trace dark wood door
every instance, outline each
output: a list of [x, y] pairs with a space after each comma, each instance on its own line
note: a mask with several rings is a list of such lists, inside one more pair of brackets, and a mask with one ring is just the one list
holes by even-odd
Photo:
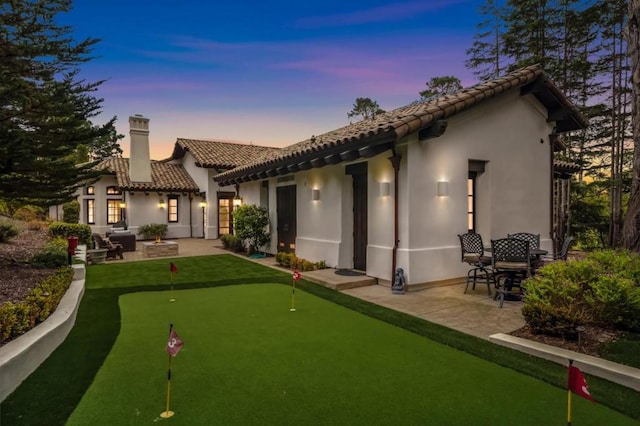
[[296, 185], [285, 186], [277, 187], [277, 225], [278, 243], [277, 252], [295, 252], [296, 224]]
[[353, 221], [354, 231], [353, 236], [354, 256], [353, 254], [354, 269], [366, 271], [366, 260], [368, 239], [367, 196], [367, 171], [365, 166], [363, 174], [360, 168], [359, 172], [353, 174]]

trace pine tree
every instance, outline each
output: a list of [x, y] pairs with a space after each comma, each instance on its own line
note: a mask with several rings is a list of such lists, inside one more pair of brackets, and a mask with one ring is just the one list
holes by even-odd
[[90, 54], [98, 39], [86, 39], [77, 43], [72, 36], [70, 27], [57, 25], [55, 16], [70, 10], [71, 0], [28, 0], [18, 1], [0, 0], [0, 136], [0, 199], [15, 201], [46, 206], [70, 200], [75, 190], [84, 180], [97, 177], [91, 162], [76, 166], [74, 154], [79, 146], [92, 144], [113, 132], [115, 117], [102, 126], [91, 125], [90, 120], [99, 114], [102, 100], [92, 96], [103, 81], [87, 82], [78, 77], [79, 66], [90, 59]]
[[622, 245], [631, 250], [640, 251], [640, 49], [640, 0], [630, 0], [628, 7], [628, 24], [627, 37], [628, 53], [631, 63], [632, 94], [631, 96], [632, 112], [632, 127], [634, 151], [633, 152], [633, 174], [631, 191], [623, 230]]
[[380, 108], [377, 102], [369, 98], [357, 97], [352, 107], [352, 110], [347, 114], [349, 118], [358, 117], [362, 117], [363, 120], [369, 120], [375, 118], [376, 115], [386, 112]]
[[487, 0], [479, 9], [479, 14], [487, 18], [480, 22], [477, 26], [479, 33], [474, 34], [472, 47], [465, 51], [469, 57], [464, 64], [468, 69], [472, 69], [474, 74], [479, 80], [484, 81], [496, 78], [504, 73], [505, 69], [504, 59], [502, 55], [502, 42], [504, 35], [504, 17], [505, 9], [498, 0]]
[[441, 76], [431, 78], [429, 82], [426, 83], [427, 89], [419, 92], [420, 96], [424, 99], [427, 99], [439, 96], [455, 93], [463, 88], [460, 80], [454, 76]]

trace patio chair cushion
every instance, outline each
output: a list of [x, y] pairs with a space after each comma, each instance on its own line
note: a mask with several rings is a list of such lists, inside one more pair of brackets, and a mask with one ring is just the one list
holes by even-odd
[[498, 269], [511, 269], [524, 270], [528, 268], [529, 268], [529, 264], [526, 262], [514, 262], [500, 261], [496, 261], [494, 266]]

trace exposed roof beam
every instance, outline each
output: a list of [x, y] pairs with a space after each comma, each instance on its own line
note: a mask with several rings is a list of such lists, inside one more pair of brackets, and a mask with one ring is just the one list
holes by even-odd
[[418, 139], [421, 141], [442, 136], [446, 130], [448, 124], [447, 120], [437, 120], [431, 125], [427, 127], [423, 128], [418, 131]]
[[340, 158], [344, 161], [352, 161], [358, 159], [360, 156], [358, 150], [349, 150], [351, 151], [346, 151], [340, 154]]
[[309, 161], [305, 161], [298, 163], [299, 170], [307, 170], [312, 168], [311, 162]]
[[362, 158], [370, 158], [390, 149], [391, 149], [391, 143], [385, 143], [387, 144], [369, 145], [363, 147], [358, 150], [359, 154]]
[[317, 168], [325, 166], [327, 164], [324, 158], [320, 157], [316, 158], [315, 158], [310, 161], [312, 167]]
[[548, 115], [547, 122], [555, 122], [560, 121], [567, 120], [571, 119], [571, 113], [566, 109], [557, 109], [553, 110], [549, 110]]
[[324, 157], [324, 161], [325, 160], [327, 164], [331, 164], [331, 165], [340, 163], [342, 160], [339, 154], [332, 154]]

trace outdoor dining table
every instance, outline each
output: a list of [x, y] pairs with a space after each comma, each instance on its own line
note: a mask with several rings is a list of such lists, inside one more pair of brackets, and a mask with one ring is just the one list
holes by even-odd
[[[544, 255], [548, 254], [548, 250], [541, 249], [537, 248], [539, 249], [530, 249], [529, 251], [531, 256], [540, 257]], [[485, 251], [491, 253], [492, 251], [492, 247], [485, 247]]]
[[[493, 270], [494, 278], [494, 282], [496, 286], [496, 291], [494, 295], [494, 300], [500, 297], [500, 306], [501, 308], [504, 300], [522, 300], [523, 290], [521, 283], [516, 283], [516, 276], [523, 271], [509, 270]], [[535, 275], [536, 268], [540, 263], [540, 258], [549, 252], [546, 250], [538, 248], [529, 250], [530, 258], [530, 271], [531, 275]], [[498, 283], [499, 281], [498, 275], [502, 275], [506, 275], [506, 278], [502, 285], [501, 289]], [[517, 294], [512, 292], [513, 287], [519, 288], [519, 293]], [[489, 253], [493, 252], [492, 247], [488, 247], [484, 249]], [[520, 280], [524, 279], [526, 277], [521, 277]]]

